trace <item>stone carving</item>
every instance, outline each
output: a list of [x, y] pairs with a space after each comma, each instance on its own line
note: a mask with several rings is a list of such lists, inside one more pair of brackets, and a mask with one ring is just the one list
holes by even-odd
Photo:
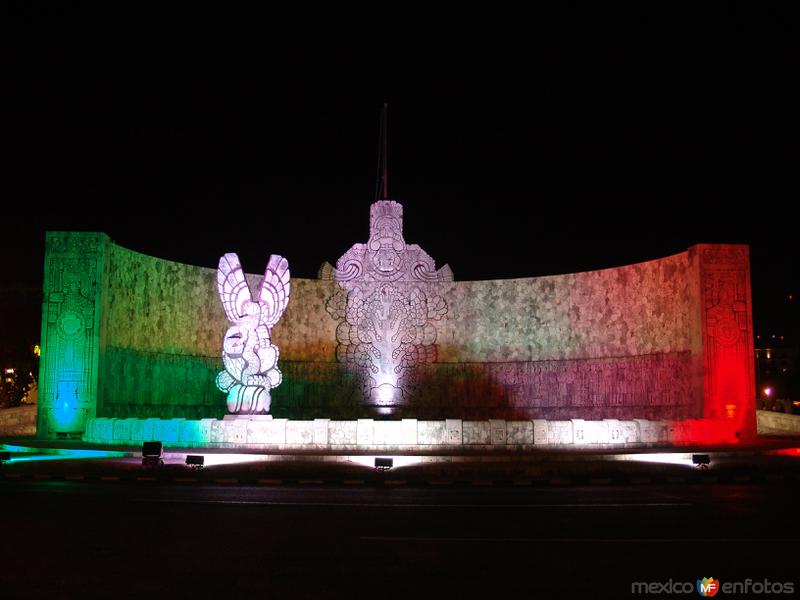
[[374, 203], [370, 209], [370, 236], [367, 244], [356, 244], [338, 260], [335, 269], [322, 267], [320, 275], [332, 277], [341, 287], [328, 301], [326, 308], [333, 318], [340, 321], [337, 331], [337, 360], [355, 368], [361, 376], [365, 395], [380, 414], [390, 414], [397, 405], [402, 404], [412, 385], [412, 373], [418, 365], [434, 362], [437, 355], [435, 322], [447, 314], [447, 302], [431, 290], [430, 283], [452, 281], [452, 272], [446, 265], [437, 271], [433, 259], [417, 245], [405, 243], [402, 232], [402, 206], [395, 201], [382, 200]]
[[704, 258], [713, 262], [704, 262], [705, 331], [706, 391], [708, 416], [720, 418], [732, 418], [742, 416], [738, 414], [751, 398], [750, 389], [752, 341], [748, 339], [751, 325], [750, 312], [745, 291], [746, 257], [733, 251], [712, 256], [706, 251]]
[[339, 361], [358, 365], [366, 376], [364, 383], [372, 405], [383, 407], [390, 407], [401, 403], [403, 395], [403, 379], [405, 374], [421, 364], [434, 362], [436, 358], [436, 330], [432, 322], [442, 319], [447, 314], [447, 303], [439, 296], [428, 298], [423, 290], [414, 287], [408, 297], [392, 284], [385, 284], [372, 291], [356, 288], [349, 293], [338, 292], [329, 302], [327, 307], [332, 316], [341, 320], [337, 330], [337, 357]]
[[393, 201], [384, 200], [373, 203], [370, 208], [370, 238], [366, 244], [355, 244], [338, 261], [333, 275], [336, 282], [373, 282], [418, 281], [423, 282], [452, 281], [453, 276], [448, 264], [436, 271], [434, 260], [416, 244], [406, 244], [402, 232], [402, 222], [403, 216], [402, 205]]
[[40, 435], [51, 437], [76, 434], [82, 431], [87, 420], [94, 415], [96, 401], [97, 361], [97, 348], [96, 313], [98, 309], [98, 267], [102, 262], [102, 236], [97, 234], [50, 232], [48, 238], [44, 292], [45, 302], [44, 306], [45, 316], [42, 333], [43, 345], [39, 419]]
[[217, 276], [218, 291], [227, 317], [233, 324], [226, 332], [223, 344], [223, 361], [225, 368], [216, 378], [217, 387], [228, 394], [227, 401], [228, 411], [233, 414], [269, 413], [271, 401], [270, 390], [281, 384], [282, 376], [277, 364], [279, 353], [278, 347], [271, 343], [271, 330], [281, 317], [289, 301], [290, 289], [290, 274], [287, 259], [277, 255], [271, 255], [259, 290], [258, 298], [254, 301], [237, 255], [229, 252], [220, 258]]

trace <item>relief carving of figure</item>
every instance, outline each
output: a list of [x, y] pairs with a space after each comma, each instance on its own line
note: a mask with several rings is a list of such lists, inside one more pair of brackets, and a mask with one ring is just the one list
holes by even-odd
[[227, 394], [227, 407], [230, 414], [264, 414], [269, 412], [271, 401], [270, 390], [281, 384], [282, 376], [277, 364], [279, 353], [278, 347], [271, 343], [271, 331], [282, 315], [288, 304], [290, 292], [290, 273], [287, 259], [277, 255], [271, 255], [256, 300], [252, 300], [250, 290], [237, 255], [229, 252], [220, 258], [217, 279], [218, 290], [225, 312], [232, 325], [225, 334], [222, 357], [225, 368], [216, 378], [217, 387]]
[[453, 274], [447, 265], [437, 270], [433, 259], [418, 245], [406, 243], [403, 234], [403, 209], [399, 203], [383, 199], [370, 206], [370, 235], [367, 243], [355, 244], [337, 261], [336, 268], [325, 268], [321, 271], [336, 281], [339, 288], [328, 301], [327, 308], [332, 317], [340, 321], [337, 331], [337, 357], [340, 362], [356, 366], [360, 372], [365, 395], [371, 405], [377, 407], [380, 414], [390, 414], [393, 408], [403, 403], [413, 386], [412, 374], [416, 366], [435, 361], [437, 354], [435, 321], [442, 319], [449, 309], [444, 298], [436, 293], [434, 284], [452, 281]]

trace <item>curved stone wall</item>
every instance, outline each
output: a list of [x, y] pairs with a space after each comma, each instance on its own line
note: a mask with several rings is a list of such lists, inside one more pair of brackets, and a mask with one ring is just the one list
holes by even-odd
[[[687, 252], [660, 260], [608, 270], [528, 279], [434, 283], [431, 288], [448, 302], [447, 314], [436, 323], [437, 360], [417, 370], [407, 404], [399, 414], [430, 418], [465, 416], [479, 418], [684, 418], [700, 416], [702, 408], [692, 383], [692, 341], [699, 339], [697, 268]], [[100, 376], [99, 415], [118, 417], [215, 417], [224, 413], [223, 394], [214, 388], [213, 379], [220, 366], [221, 341], [228, 324], [216, 293], [216, 270], [160, 260], [110, 244], [103, 310], [105, 340]], [[285, 380], [274, 392], [273, 413], [290, 417], [356, 417], [370, 414], [359, 395], [358, 375], [336, 361], [336, 321], [325, 309], [338, 287], [332, 280], [293, 279], [290, 305], [272, 335], [280, 349]], [[252, 289], [257, 289], [260, 275], [248, 275]]]
[[[752, 348], [747, 247], [705, 245], [659, 260], [605, 270], [537, 278], [467, 282], [433, 281], [420, 285], [403, 283], [405, 296], [418, 298], [417, 288], [446, 308], [425, 326], [427, 359], [415, 367], [394, 418], [447, 419], [694, 419], [744, 413], [712, 375], [714, 356], [741, 361], [748, 342]], [[214, 387], [214, 378], [221, 367], [221, 343], [228, 324], [216, 292], [216, 270], [154, 258], [117, 246], [103, 234], [48, 234], [48, 261], [52, 283], [59, 273], [82, 268], [57, 254], [59, 239], [79, 235], [99, 236], [85, 297], [91, 297], [92, 311], [83, 302], [82, 309], [97, 325], [80, 347], [94, 356], [96, 383], [65, 386], [55, 366], [70, 346], [55, 328], [64, 294], [46, 284], [43, 340], [49, 335], [57, 349], [42, 364], [51, 379], [51, 394], [43, 399], [45, 409], [58, 410], [57, 389], [78, 389], [75, 424], [90, 417], [127, 418], [220, 418], [225, 412], [225, 395]], [[291, 302], [271, 337], [280, 349], [284, 382], [273, 391], [272, 414], [281, 419], [353, 419], [374, 416], [366, 402], [363, 375], [336, 355], [342, 344], [336, 333], [344, 318], [330, 307], [344, 286], [332, 278], [315, 280], [293, 278]], [[734, 340], [714, 332], [714, 324], [732, 320], [737, 328]], [[39, 431], [52, 436], [59, 428], [44, 410], [49, 425]], [[746, 395], [746, 373], [734, 393]], [[257, 288], [261, 275], [248, 275], [252, 290]], [[66, 379], [79, 381], [82, 373], [71, 373]], [[243, 265], [253, 271], [260, 265]]]

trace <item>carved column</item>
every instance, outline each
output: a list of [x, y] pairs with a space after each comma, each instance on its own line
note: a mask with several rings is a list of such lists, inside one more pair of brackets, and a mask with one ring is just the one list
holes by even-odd
[[704, 393], [704, 417], [730, 421], [741, 438], [749, 437], [755, 434], [756, 422], [755, 410], [754, 351], [749, 259], [749, 248], [745, 245], [700, 245], [695, 247], [699, 258], [701, 295], [701, 313], [704, 371], [703, 381]]
[[108, 253], [109, 239], [102, 233], [48, 232], [46, 242], [43, 295], [37, 435], [42, 438], [77, 437], [84, 431], [87, 419], [96, 416], [100, 349], [103, 263]]

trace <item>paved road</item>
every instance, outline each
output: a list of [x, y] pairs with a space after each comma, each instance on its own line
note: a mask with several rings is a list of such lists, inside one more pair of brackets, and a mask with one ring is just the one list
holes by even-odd
[[796, 483], [620, 486], [593, 487], [461, 488], [321, 487], [317, 486], [253, 487], [113, 482], [0, 482], [0, 507], [3, 513], [0, 597], [268, 598], [505, 597], [537, 598], [592, 597], [631, 598], [632, 581], [693, 581], [706, 575], [725, 581], [752, 579], [793, 580], [800, 590], [797, 551], [800, 535], [797, 514], [799, 489]]

